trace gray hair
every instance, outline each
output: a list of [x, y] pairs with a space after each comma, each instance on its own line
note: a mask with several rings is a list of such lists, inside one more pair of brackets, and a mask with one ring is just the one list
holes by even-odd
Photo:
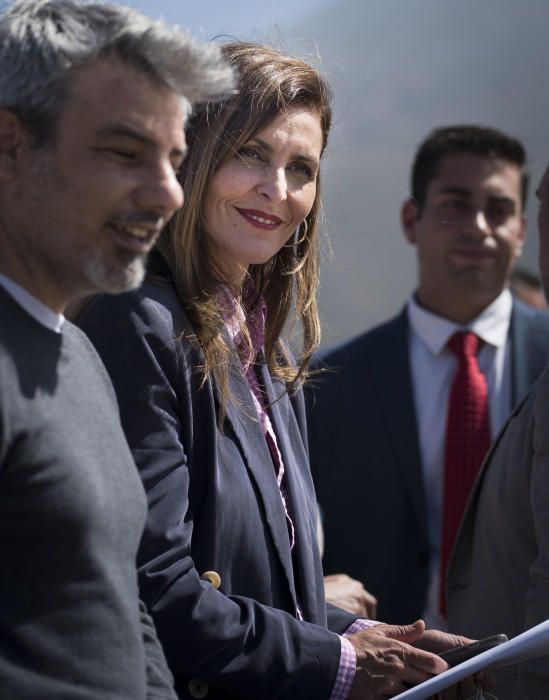
[[194, 40], [178, 27], [170, 28], [160, 21], [153, 21], [134, 9], [95, 1], [63, 0], [17, 0], [0, 15], [0, 108], [14, 112], [32, 135], [37, 146], [50, 140], [68, 94], [71, 79], [76, 69], [96, 59], [115, 57], [161, 86], [169, 89], [183, 98], [187, 111], [195, 103], [226, 95], [234, 91], [235, 80], [233, 71], [223, 59], [219, 47]]

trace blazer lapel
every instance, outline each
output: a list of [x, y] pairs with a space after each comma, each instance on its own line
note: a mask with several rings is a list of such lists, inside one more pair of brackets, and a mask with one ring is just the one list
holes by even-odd
[[395, 456], [395, 462], [400, 470], [424, 533], [428, 533], [427, 510], [424, 489], [412, 384], [408, 345], [408, 324], [406, 308], [390, 325], [386, 327], [384, 335], [376, 340], [383, 346], [375, 353], [375, 357], [383, 357], [383, 361], [370, 369], [370, 378], [376, 389], [376, 394], [380, 403], [380, 409], [388, 417], [386, 422], [391, 436], [391, 443]]
[[294, 434], [298, 437], [299, 431], [289, 397], [282, 385], [274, 387], [267, 368], [263, 364], [261, 373], [270, 406], [270, 415], [283, 461], [285, 471], [287, 495], [295, 536], [296, 559], [300, 586], [300, 604], [306, 620], [319, 620], [316, 593], [316, 571], [320, 566], [316, 537], [316, 503], [312, 496], [314, 492], [311, 483], [308, 487], [305, 480], [309, 477], [308, 457], [306, 451], [300, 440], [290, 441], [290, 435]]
[[284, 510], [281, 500], [271, 455], [261, 427], [248, 383], [243, 375], [238, 357], [235, 352], [229, 371], [229, 388], [234, 401], [228, 401], [226, 409], [226, 417], [240, 445], [248, 471], [256, 486], [264, 507], [266, 521], [272, 535], [274, 546], [286, 575], [293, 600], [296, 605], [296, 597], [291, 555]]

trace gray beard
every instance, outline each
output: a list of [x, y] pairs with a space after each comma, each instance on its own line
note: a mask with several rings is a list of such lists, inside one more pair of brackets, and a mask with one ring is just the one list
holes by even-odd
[[103, 257], [96, 254], [89, 257], [85, 264], [84, 274], [88, 282], [92, 285], [95, 290], [111, 293], [120, 293], [138, 288], [143, 281], [145, 273], [145, 258], [141, 256], [136, 257], [127, 265], [120, 264], [116, 266], [108, 266], [102, 258]]

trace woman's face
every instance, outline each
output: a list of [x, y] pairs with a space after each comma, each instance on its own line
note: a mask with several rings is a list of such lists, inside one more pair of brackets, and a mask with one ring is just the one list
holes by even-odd
[[206, 194], [204, 210], [205, 214], [204, 229], [213, 244], [217, 263], [229, 284], [239, 285], [250, 264], [262, 264], [272, 258], [291, 237], [310, 211], [314, 202], [323, 141], [319, 113], [305, 107], [293, 107], [278, 116], [239, 149], [236, 155], [217, 170]]

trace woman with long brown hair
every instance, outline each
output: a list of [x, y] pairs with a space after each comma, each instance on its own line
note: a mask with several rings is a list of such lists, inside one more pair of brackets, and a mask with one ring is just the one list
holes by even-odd
[[[302, 386], [308, 359], [320, 340], [317, 308], [320, 163], [331, 124], [329, 88], [310, 65], [261, 45], [236, 43], [223, 47], [224, 55], [240, 75], [239, 93], [223, 104], [209, 104], [191, 119], [187, 132], [188, 154], [180, 177], [186, 201], [178, 216], [165, 229], [150, 260], [147, 280], [140, 290], [117, 297], [98, 297], [78, 319], [99, 350], [116, 387], [124, 429], [149, 497], [149, 516], [139, 555], [140, 591], [151, 610], [181, 697], [244, 698], [342, 698], [360, 696], [381, 699], [446, 668], [438, 657], [402, 643], [422, 637], [422, 623], [402, 628], [383, 626], [351, 634], [372, 624], [332, 607], [327, 615], [316, 535], [317, 508], [308, 463]], [[282, 337], [283, 329], [301, 328], [301, 346], [297, 365]], [[446, 647], [458, 643], [445, 636]]]

